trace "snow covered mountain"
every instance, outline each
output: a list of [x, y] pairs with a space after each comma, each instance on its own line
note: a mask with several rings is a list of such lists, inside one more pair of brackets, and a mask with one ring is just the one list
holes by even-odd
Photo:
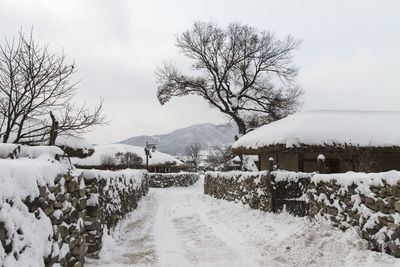
[[186, 147], [195, 143], [199, 143], [204, 151], [205, 150], [216, 145], [231, 145], [234, 141], [234, 137], [238, 132], [237, 125], [215, 125], [211, 123], [204, 123], [190, 126], [186, 128], [178, 129], [170, 133], [162, 135], [145, 136], [145, 135], [133, 137], [122, 141], [120, 143], [138, 146], [144, 146], [146, 142], [152, 143], [156, 144], [158, 151], [174, 155], [180, 155], [185, 154]]

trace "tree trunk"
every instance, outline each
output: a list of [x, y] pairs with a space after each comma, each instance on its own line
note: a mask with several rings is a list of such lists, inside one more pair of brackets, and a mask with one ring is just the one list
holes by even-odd
[[50, 132], [49, 145], [55, 145], [55, 143], [58, 133], [58, 122], [55, 118], [52, 112], [50, 110], [50, 115], [52, 122], [51, 128]]
[[[239, 117], [234, 114], [229, 114], [235, 122], [237, 124], [239, 131], [239, 135], [243, 135], [246, 134], [246, 125], [243, 119]], [[236, 140], [239, 138], [235, 138]]]

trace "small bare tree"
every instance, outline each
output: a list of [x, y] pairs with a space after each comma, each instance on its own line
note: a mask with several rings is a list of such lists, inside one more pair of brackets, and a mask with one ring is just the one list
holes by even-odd
[[199, 143], [195, 143], [190, 145], [186, 148], [186, 153], [190, 160], [190, 163], [193, 164], [194, 170], [196, 173], [198, 169], [198, 164], [200, 160], [200, 154], [201, 146]]
[[357, 145], [349, 144], [344, 146], [348, 155], [344, 158], [340, 156], [340, 160], [345, 167], [346, 171], [363, 172], [369, 173], [370, 172], [378, 171], [379, 164], [379, 160], [374, 157], [373, 148], [369, 147], [361, 147]]
[[110, 169], [110, 170], [115, 168], [116, 164], [116, 160], [114, 155], [110, 154], [104, 154], [106, 155], [102, 155], [100, 159], [101, 165], [102, 167], [106, 169]]
[[135, 153], [129, 152], [125, 153], [119, 152], [115, 154], [117, 155], [116, 156], [119, 161], [120, 164], [128, 168], [138, 168], [142, 166], [143, 160], [140, 156]]
[[47, 45], [40, 45], [33, 40], [32, 32], [28, 38], [20, 31], [18, 38], [10, 42], [6, 39], [4, 45], [0, 45], [0, 142], [27, 143], [42, 143], [47, 142], [53, 146], [58, 134], [71, 135], [78, 135], [86, 132], [94, 126], [104, 124], [106, 119], [101, 115], [103, 105], [103, 101], [91, 112], [85, 105], [77, 106], [72, 99], [75, 94], [77, 83], [72, 81], [72, 76], [76, 71], [75, 64], [67, 62], [64, 53], [60, 55], [50, 52]]
[[207, 161], [211, 168], [219, 168], [223, 171], [228, 170], [231, 161], [236, 155], [232, 153], [231, 147], [226, 147], [215, 146], [209, 156], [207, 157]]
[[197, 95], [205, 99], [209, 104], [230, 117], [237, 125], [239, 129], [239, 134], [245, 134], [249, 128], [259, 126], [284, 117], [296, 111], [301, 104], [300, 99], [303, 92], [295, 82], [298, 69], [292, 65], [292, 53], [300, 44], [290, 36], [282, 40], [276, 39], [272, 33], [259, 31], [252, 27], [235, 23], [230, 24], [226, 29], [221, 28], [215, 24], [196, 22], [191, 30], [186, 31], [178, 36], [176, 43], [182, 54], [193, 60], [193, 73], [189, 75], [182, 74], [173, 64], [165, 64], [156, 71], [158, 86], [157, 96], [160, 103], [165, 104], [173, 97], [189, 95]]

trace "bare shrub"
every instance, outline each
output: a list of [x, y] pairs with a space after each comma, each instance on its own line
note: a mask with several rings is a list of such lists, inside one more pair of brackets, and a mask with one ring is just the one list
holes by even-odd
[[114, 169], [116, 165], [116, 161], [114, 156], [109, 154], [107, 155], [102, 155], [100, 159], [101, 163], [101, 166], [106, 169]]
[[126, 153], [118, 152], [116, 155], [120, 165], [126, 166], [128, 168], [139, 168], [142, 166], [143, 160], [140, 156], [135, 153], [129, 152]]

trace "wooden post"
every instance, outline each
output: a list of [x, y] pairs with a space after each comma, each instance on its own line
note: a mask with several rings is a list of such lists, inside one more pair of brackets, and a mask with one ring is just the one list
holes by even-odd
[[268, 189], [270, 193], [270, 199], [271, 207], [271, 211], [275, 213], [276, 211], [276, 207], [275, 198], [276, 198], [275, 194], [274, 181], [274, 177], [271, 172], [273, 171], [274, 160], [271, 156], [269, 159], [268, 168], [268, 175], [267, 173], [268, 181]]
[[322, 154], [320, 154], [317, 158], [317, 171], [322, 174], [326, 173], [325, 156]]
[[269, 172], [273, 171], [273, 168], [274, 160], [271, 156], [269, 159], [268, 170]]

